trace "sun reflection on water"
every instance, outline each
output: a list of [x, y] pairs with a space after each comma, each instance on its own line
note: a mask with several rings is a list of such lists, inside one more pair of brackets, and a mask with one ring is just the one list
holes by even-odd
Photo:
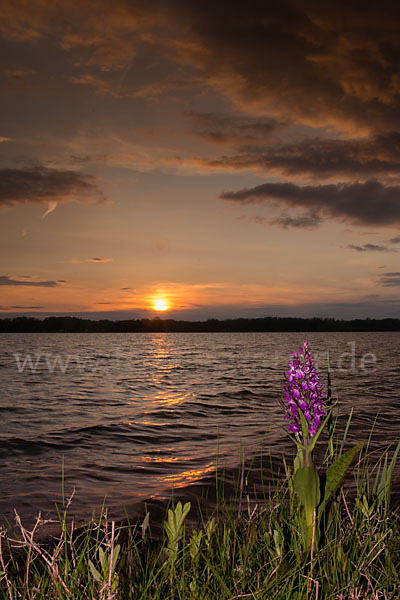
[[183, 487], [200, 479], [208, 473], [212, 473], [215, 469], [215, 464], [216, 463], [212, 462], [207, 464], [204, 468], [200, 469], [195, 469], [184, 471], [179, 473], [160, 476], [155, 479], [164, 486], [168, 486], [172, 485], [175, 487]]
[[159, 457], [143, 456], [142, 459], [145, 462], [166, 463], [170, 463], [180, 461], [190, 460], [189, 458], [185, 459], [186, 458], [176, 457]]
[[[153, 391], [152, 395], [144, 398], [146, 409], [142, 414], [142, 420], [137, 420], [136, 425], [155, 427], [160, 427], [160, 431], [167, 430], [172, 421], [165, 422], [165, 416], [178, 411], [177, 406], [193, 399], [195, 395], [193, 391], [182, 391], [171, 385], [171, 381], [175, 376], [174, 370], [183, 368], [181, 363], [176, 358], [176, 350], [173, 345], [177, 343], [169, 337], [162, 334], [156, 334], [151, 341], [151, 352], [148, 356], [147, 366], [151, 375], [150, 385]], [[210, 462], [203, 467], [183, 470], [178, 470], [187, 462], [193, 461], [193, 456], [187, 455], [182, 457], [181, 453], [185, 451], [181, 444], [175, 447], [159, 447], [156, 456], [144, 454], [141, 458], [142, 463], [149, 465], [154, 464], [154, 469], [160, 470], [159, 465], [169, 464], [171, 468], [165, 467], [167, 471], [175, 471], [163, 475], [155, 474], [154, 479], [160, 488], [177, 487], [182, 487], [199, 480], [209, 473], [215, 471], [215, 461]], [[160, 421], [157, 421], [157, 410], [161, 410]], [[176, 416], [180, 421], [180, 416]]]

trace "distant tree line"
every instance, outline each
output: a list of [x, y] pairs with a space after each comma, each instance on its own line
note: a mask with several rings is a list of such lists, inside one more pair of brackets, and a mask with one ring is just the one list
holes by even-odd
[[337, 331], [341, 332], [376, 331], [400, 331], [400, 319], [387, 318], [383, 319], [369, 319], [339, 320], [331, 318], [310, 318], [284, 317], [242, 318], [220, 320], [216, 319], [209, 319], [205, 321], [190, 321], [156, 318], [151, 319], [147, 318], [115, 321], [107, 320], [93, 320], [74, 317], [49, 317], [42, 319], [22, 316], [22, 317], [0, 319], [0, 332], [45, 333], [59, 332], [74, 333], [136, 333], [149, 332], [153, 333], [162, 332], [324, 332]]

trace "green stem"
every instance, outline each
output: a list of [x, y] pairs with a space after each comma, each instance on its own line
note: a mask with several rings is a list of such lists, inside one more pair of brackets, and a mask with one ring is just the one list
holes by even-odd
[[313, 465], [313, 459], [312, 452], [308, 452], [309, 443], [310, 441], [308, 437], [303, 439], [304, 446], [303, 455], [303, 463], [305, 467], [309, 467]]
[[[311, 548], [314, 530], [314, 512], [320, 501], [320, 484], [318, 475], [313, 462], [313, 453], [308, 451], [310, 444], [310, 437], [308, 436], [303, 438], [303, 466], [297, 470], [295, 475], [294, 486], [303, 506], [303, 537], [304, 549], [307, 553]], [[316, 529], [315, 533], [318, 540], [318, 532]]]

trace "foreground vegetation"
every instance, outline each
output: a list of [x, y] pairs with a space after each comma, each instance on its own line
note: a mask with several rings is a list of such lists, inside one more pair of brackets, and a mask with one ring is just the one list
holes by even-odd
[[[75, 532], [73, 524], [68, 522], [68, 501], [59, 513], [61, 533], [51, 544], [38, 541], [43, 522], [39, 517], [34, 528], [28, 532], [17, 516], [15, 532], [1, 532], [0, 562], [0, 598], [9, 599], [152, 599], [232, 600], [241, 598], [268, 599], [398, 599], [400, 595], [400, 521], [399, 506], [390, 501], [390, 488], [395, 456], [386, 454], [372, 464], [366, 445], [353, 470], [353, 494], [340, 488], [336, 491], [321, 527], [320, 539], [312, 538], [311, 549], [304, 551], [302, 535], [301, 509], [291, 483], [291, 469], [285, 464], [286, 475], [275, 481], [255, 503], [246, 493], [247, 472], [243, 471], [238, 481], [237, 498], [224, 498], [223, 479], [217, 480], [218, 506], [213, 515], [199, 515], [199, 525], [194, 529], [185, 526], [188, 513], [196, 508], [179, 502], [168, 511], [164, 525], [163, 541], [152, 541], [149, 512], [141, 523], [119, 526], [108, 520], [106, 512], [82, 530]], [[343, 454], [343, 443], [335, 447], [335, 459]]]

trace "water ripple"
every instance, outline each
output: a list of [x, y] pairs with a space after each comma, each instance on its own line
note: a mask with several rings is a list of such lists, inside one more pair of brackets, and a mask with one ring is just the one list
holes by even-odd
[[278, 401], [282, 377], [292, 350], [298, 347], [307, 336], [315, 353], [321, 372], [326, 372], [327, 362], [326, 354], [329, 349], [339, 429], [344, 430], [351, 408], [353, 415], [348, 441], [367, 439], [371, 426], [375, 426], [371, 448], [379, 450], [400, 439], [400, 367], [400, 333], [320, 334], [229, 333], [223, 334], [0, 334], [0, 364], [2, 375], [0, 450], [0, 521], [12, 518], [13, 506], [29, 519], [37, 510], [48, 511], [60, 496], [62, 462], [65, 466], [65, 485], [67, 493], [77, 488], [74, 505], [77, 518], [85, 518], [107, 497], [107, 506], [119, 507], [172, 486], [177, 487], [198, 481], [207, 486], [217, 463], [235, 467], [240, 463], [241, 447], [248, 458], [260, 449], [273, 455], [264, 475], [266, 480], [281, 463], [281, 453], [292, 451], [291, 443], [281, 432], [285, 424]]

